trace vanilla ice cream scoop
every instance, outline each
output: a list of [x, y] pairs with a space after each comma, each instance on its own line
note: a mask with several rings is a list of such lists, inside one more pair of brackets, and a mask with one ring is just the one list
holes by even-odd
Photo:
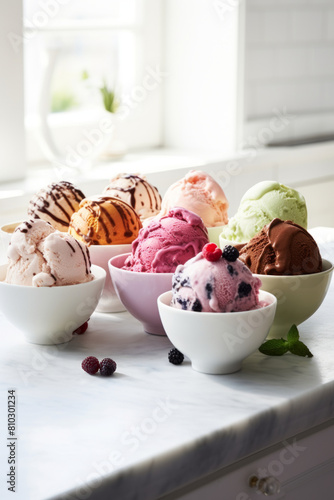
[[70, 235], [56, 230], [48, 223], [40, 219], [36, 219], [22, 222], [13, 233], [8, 250], [8, 264], [6, 278], [6, 282], [12, 284], [40, 287], [45, 286], [56, 286], [71, 285], [93, 280], [89, 251], [86, 245], [78, 241]]
[[103, 194], [104, 195], [121, 199], [133, 207], [141, 219], [145, 219], [156, 215], [160, 211], [161, 205], [161, 196], [157, 188], [148, 182], [145, 176], [141, 176], [133, 174], [119, 174], [110, 181], [109, 185], [104, 189]]
[[48, 222], [56, 229], [60, 231], [67, 232], [70, 220], [72, 214], [78, 210], [80, 202], [85, 198], [84, 194], [70, 182], [64, 181], [57, 183], [51, 183], [46, 189], [42, 189], [33, 196], [28, 207], [28, 215], [34, 219], [39, 218]]

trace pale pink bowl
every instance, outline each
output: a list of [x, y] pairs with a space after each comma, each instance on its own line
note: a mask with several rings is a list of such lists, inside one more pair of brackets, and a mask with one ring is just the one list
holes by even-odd
[[172, 279], [173, 273], [140, 273], [121, 269], [130, 253], [114, 256], [108, 262], [111, 278], [117, 294], [126, 309], [137, 319], [141, 322], [146, 332], [150, 334], [161, 335], [166, 335], [162, 325], [158, 309], [157, 300], [158, 296], [167, 291], [172, 290]]

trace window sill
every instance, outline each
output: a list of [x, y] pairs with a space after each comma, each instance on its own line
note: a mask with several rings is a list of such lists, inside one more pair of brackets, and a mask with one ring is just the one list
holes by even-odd
[[225, 191], [230, 202], [230, 215], [236, 211], [242, 194], [252, 185], [261, 180], [272, 179], [293, 186], [308, 186], [314, 183], [334, 178], [333, 166], [334, 156], [334, 142], [288, 148], [274, 148], [250, 150], [237, 154], [233, 157], [223, 158], [220, 153], [201, 151], [183, 151], [164, 148], [130, 153], [121, 159], [97, 164], [85, 172], [68, 171], [64, 172], [50, 164], [41, 165], [30, 169], [28, 177], [21, 181], [0, 184], [0, 224], [23, 219], [26, 215], [26, 208], [32, 195], [50, 183], [65, 179], [74, 183], [89, 197], [101, 192], [111, 178], [118, 173], [132, 172], [146, 175], [151, 183], [157, 186], [162, 195], [170, 184], [181, 178], [189, 169], [196, 168], [207, 171], [219, 181]]

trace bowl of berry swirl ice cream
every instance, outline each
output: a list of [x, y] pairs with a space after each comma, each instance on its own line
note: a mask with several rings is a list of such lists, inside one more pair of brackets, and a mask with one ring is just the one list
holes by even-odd
[[238, 258], [238, 252], [235, 247], [227, 246], [222, 250], [213, 243], [208, 243], [200, 253], [183, 265], [178, 266], [172, 278], [172, 290], [158, 296], [158, 306], [161, 320], [167, 335], [175, 347], [190, 358], [193, 370], [211, 374], [226, 374], [240, 370], [244, 359], [258, 349], [268, 334], [275, 315], [276, 299], [272, 294], [260, 290], [261, 283]]

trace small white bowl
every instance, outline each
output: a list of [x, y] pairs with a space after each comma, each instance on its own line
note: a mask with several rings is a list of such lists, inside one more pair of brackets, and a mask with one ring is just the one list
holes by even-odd
[[299, 325], [315, 313], [322, 303], [325, 297], [329, 287], [332, 275], [333, 265], [330, 261], [323, 259], [323, 268], [322, 272], [303, 275], [287, 276], [267, 275], [253, 274], [261, 280], [262, 284], [261, 289], [269, 292], [276, 296], [277, 300], [277, 308], [275, 318], [269, 336], [286, 336], [292, 324]]
[[87, 321], [96, 308], [102, 292], [106, 276], [106, 270], [92, 264], [91, 271], [94, 276], [92, 281], [80, 284], [66, 286], [44, 287], [38, 287], [8, 284], [4, 282], [7, 265], [2, 265], [0, 269], [0, 309], [8, 320], [24, 334], [27, 341], [36, 344], [54, 345], [71, 341], [73, 331]]
[[273, 322], [277, 303], [275, 296], [267, 292], [260, 291], [259, 299], [269, 305], [256, 309], [242, 312], [219, 313], [186, 311], [170, 306], [172, 295], [170, 291], [158, 296], [158, 306], [161, 319], [167, 335], [175, 347], [191, 359], [193, 370], [209, 374], [225, 374], [232, 373], [241, 369], [242, 361], [248, 356], [258, 349], [265, 339]]
[[157, 335], [166, 335], [162, 325], [158, 309], [157, 300], [158, 296], [166, 291], [171, 290], [173, 273], [142, 273], [121, 269], [130, 253], [113, 257], [109, 262], [109, 269], [111, 277], [117, 293], [121, 301], [129, 312], [137, 319], [141, 322], [146, 333]]
[[112, 257], [129, 252], [131, 251], [132, 243], [128, 244], [108, 245], [93, 245], [89, 246], [90, 255], [92, 264], [98, 265], [106, 271], [106, 279], [102, 295], [96, 309], [97, 312], [112, 313], [125, 311], [126, 309], [118, 297], [111, 279], [108, 267], [108, 262]]

